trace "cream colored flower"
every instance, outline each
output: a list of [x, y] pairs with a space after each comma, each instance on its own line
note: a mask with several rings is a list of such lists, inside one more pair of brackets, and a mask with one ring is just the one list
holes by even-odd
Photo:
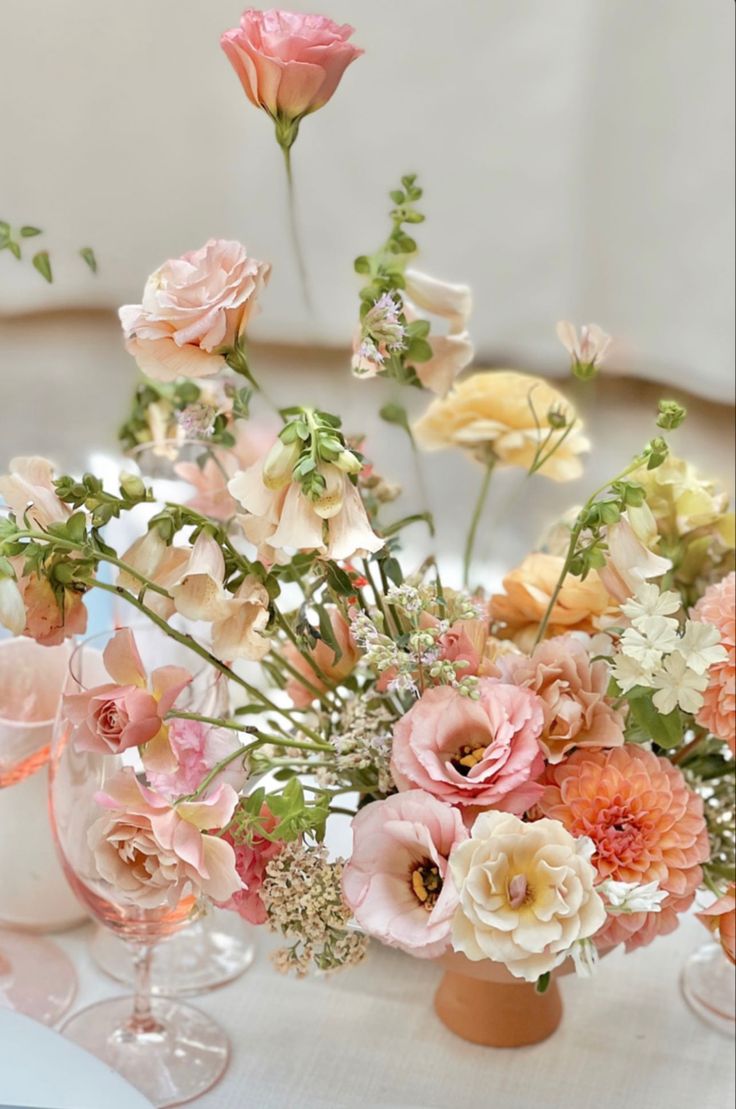
[[26, 624], [26, 610], [22, 595], [16, 582], [11, 576], [0, 576], [0, 624], [16, 636], [22, 634]]
[[223, 554], [218, 544], [211, 535], [203, 530], [196, 540], [178, 578], [169, 588], [176, 610], [187, 619], [210, 621], [222, 619], [226, 612], [226, 603], [229, 595], [224, 588], [225, 566]]
[[655, 706], [662, 714], [667, 715], [679, 706], [684, 712], [696, 714], [702, 707], [704, 702], [704, 692], [708, 686], [708, 677], [706, 673], [700, 674], [691, 669], [679, 651], [675, 651], [664, 660], [651, 679], [651, 685], [657, 690], [652, 699]]
[[263, 583], [254, 575], [248, 575], [233, 596], [226, 601], [221, 616], [212, 623], [212, 650], [216, 657], [229, 662], [239, 659], [259, 662], [271, 648], [271, 640], [265, 634], [269, 621], [269, 595]]
[[630, 619], [634, 627], [641, 627], [643, 621], [650, 617], [666, 617], [678, 612], [682, 605], [682, 601], [679, 593], [672, 591], [660, 591], [657, 585], [643, 581], [637, 588], [634, 596], [621, 605], [621, 612]]
[[404, 311], [408, 322], [428, 315], [447, 320], [447, 333], [438, 333], [434, 320], [428, 339], [432, 349], [432, 357], [428, 361], [414, 364], [413, 367], [422, 385], [442, 397], [447, 393], [458, 374], [472, 362], [475, 350], [466, 326], [472, 307], [472, 295], [469, 286], [444, 282], [414, 269], [408, 269], [405, 274], [405, 287], [403, 295]]
[[71, 515], [70, 509], [58, 498], [54, 486], [54, 475], [53, 464], [42, 456], [14, 457], [10, 462], [10, 474], [0, 475], [0, 493], [18, 521], [22, 522], [25, 514], [33, 526], [46, 528], [51, 524], [64, 521]]
[[[581, 433], [582, 425], [570, 403], [546, 381], [513, 371], [500, 370], [476, 373], [459, 383], [446, 398], [435, 400], [414, 426], [414, 434], [419, 445], [428, 451], [457, 447], [484, 461], [493, 458], [502, 465], [530, 468], [541, 447], [544, 456], [556, 448], [549, 459], [537, 471], [555, 481], [573, 480], [581, 475], [582, 467], [578, 455], [589, 448], [589, 442]], [[550, 423], [550, 414], [564, 418], [564, 426], [554, 430]]]
[[600, 578], [611, 596], [621, 603], [636, 594], [642, 583], [649, 579], [663, 576], [672, 566], [671, 560], [655, 554], [651, 548], [657, 540], [656, 527], [653, 535], [649, 534], [645, 537], [634, 526], [632, 512], [641, 513], [641, 509], [630, 510], [618, 522], [607, 528], [607, 549], [606, 564], [600, 571]]
[[512, 815], [491, 810], [477, 817], [469, 840], [454, 847], [450, 857], [450, 870], [461, 901], [453, 921], [453, 947], [472, 961], [487, 959], [503, 963], [513, 976], [532, 981], [562, 963], [575, 943], [594, 935], [607, 919], [604, 903], [593, 887], [598, 875], [590, 860], [594, 848], [589, 838], [575, 839], [558, 821], [545, 818], [529, 824]]
[[726, 512], [728, 505], [728, 494], [719, 490], [714, 482], [704, 479], [690, 462], [670, 454], [661, 465], [651, 470], [644, 466], [630, 475], [630, 480], [644, 487], [647, 502], [654, 516], [660, 534], [675, 538], [699, 528], [716, 526], [722, 533], [723, 541], [732, 546], [733, 517]]

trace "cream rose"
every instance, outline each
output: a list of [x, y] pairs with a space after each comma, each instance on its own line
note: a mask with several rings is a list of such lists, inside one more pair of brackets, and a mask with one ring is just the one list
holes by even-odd
[[511, 814], [489, 811], [476, 818], [469, 840], [454, 847], [450, 857], [450, 870], [461, 901], [453, 919], [453, 947], [472, 961], [487, 959], [504, 964], [513, 976], [532, 981], [562, 963], [576, 942], [592, 936], [605, 924], [606, 912], [603, 900], [593, 887], [598, 875], [590, 860], [594, 848], [589, 838], [575, 839], [557, 820], [544, 819], [528, 824]]

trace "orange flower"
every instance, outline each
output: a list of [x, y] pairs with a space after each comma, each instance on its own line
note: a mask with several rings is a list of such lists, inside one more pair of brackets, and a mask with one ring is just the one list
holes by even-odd
[[711, 931], [717, 935], [724, 952], [729, 961], [736, 965], [736, 883], [731, 883], [725, 895], [719, 899], [702, 912], [696, 914], [698, 919]]
[[548, 784], [538, 805], [543, 815], [559, 820], [574, 836], [589, 836], [597, 847], [593, 860], [601, 878], [643, 884], [655, 881], [669, 896], [662, 902], [661, 911], [612, 916], [596, 938], [596, 944], [604, 950], [625, 941], [627, 951], [648, 943], [660, 934], [666, 934], [677, 928], [677, 915], [690, 906], [702, 877], [700, 864], [709, 858], [709, 845], [701, 798], [687, 787], [681, 772], [669, 761], [641, 748], [628, 745], [606, 750], [578, 750], [564, 762], [548, 769]]
[[[492, 619], [506, 626], [498, 633], [504, 637], [513, 639], [523, 650], [532, 650], [539, 627], [562, 569], [563, 559], [555, 555], [532, 553], [503, 579], [504, 594], [496, 594], [491, 598], [490, 607]], [[584, 581], [573, 575], [567, 576], [553, 609], [546, 633], [549, 637], [575, 630], [593, 632], [601, 628], [601, 620], [607, 613], [615, 611], [613, 602], [596, 572], [592, 571]]]
[[722, 645], [728, 652], [727, 660], [712, 667], [709, 672], [709, 685], [705, 693], [704, 704], [697, 717], [697, 721], [719, 738], [726, 742], [736, 756], [736, 573], [732, 572], [720, 582], [711, 586], [695, 606], [690, 614], [693, 619], [714, 625], [720, 632]]

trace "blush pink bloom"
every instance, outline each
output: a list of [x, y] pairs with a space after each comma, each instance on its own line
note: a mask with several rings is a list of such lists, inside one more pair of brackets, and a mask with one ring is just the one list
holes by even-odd
[[352, 855], [343, 872], [343, 894], [361, 928], [387, 945], [399, 948], [417, 957], [430, 958], [438, 957], [449, 948], [453, 916], [458, 904], [458, 897], [447, 863], [453, 848], [467, 839], [468, 834], [458, 810], [441, 802], [423, 790], [415, 789], [367, 805], [357, 814], [352, 823], [354, 841]]
[[185, 897], [203, 893], [217, 901], [226, 900], [241, 888], [232, 846], [222, 837], [203, 833], [223, 828], [232, 817], [238, 798], [231, 786], [221, 785], [208, 798], [174, 805], [138, 781], [132, 767], [126, 767], [107, 783], [105, 790], [96, 794], [96, 801], [108, 812], [89, 827], [87, 841], [93, 857], [96, 876], [113, 886], [115, 899], [145, 910], [165, 906], [173, 908]]
[[[620, 521], [607, 529], [607, 548], [606, 565], [599, 570], [600, 579], [608, 593], [618, 602], [624, 602], [634, 595], [641, 584], [653, 578], [661, 578], [672, 566], [671, 560], [655, 554], [640, 539], [625, 515]], [[646, 514], [651, 515], [643, 505]]]
[[717, 936], [725, 954], [731, 963], [736, 964], [736, 884], [731, 882], [726, 893], [706, 909], [696, 914], [697, 918], [712, 932]]
[[229, 520], [237, 511], [239, 506], [228, 491], [227, 483], [238, 471], [254, 463], [273, 443], [275, 432], [269, 428], [237, 421], [233, 429], [236, 439], [235, 445], [229, 450], [215, 450], [213, 455], [209, 450], [203, 465], [193, 461], [178, 462], [174, 467], [176, 473], [193, 487], [196, 494], [186, 502], [187, 507], [218, 520]]
[[134, 356], [141, 371], [149, 377], [169, 382], [179, 377], [200, 378], [218, 373], [225, 368], [225, 354], [234, 347], [255, 309], [258, 296], [270, 276], [270, 266], [249, 257], [245, 247], [237, 241], [209, 240], [203, 247], [166, 262], [147, 279], [141, 305], [127, 305], [118, 309], [128, 351]]
[[[173, 799], [195, 792], [216, 765], [242, 747], [238, 734], [228, 729], [213, 727], [199, 721], [184, 719], [173, 719], [169, 726], [169, 743], [177, 764], [175, 770], [168, 772], [148, 771], [148, 779], [152, 788], [161, 795]], [[208, 788], [209, 793], [222, 784], [227, 784], [237, 791], [241, 790], [249, 777], [241, 759], [235, 759], [223, 768]]]
[[538, 739], [544, 727], [544, 709], [540, 698], [530, 690], [486, 679], [479, 681], [479, 700], [473, 701], [447, 685], [428, 690], [395, 726], [391, 767], [394, 779], [401, 790], [417, 787], [450, 804], [495, 809], [521, 815], [539, 799], [544, 788], [534, 783], [545, 767]]
[[600, 878], [642, 884], [656, 882], [668, 895], [658, 912], [642, 912], [609, 916], [605, 927], [595, 937], [596, 945], [604, 950], [624, 942], [628, 951], [647, 944], [659, 935], [667, 934], [677, 927], [679, 914], [690, 907], [702, 878], [701, 865], [711, 854], [701, 798], [688, 788], [682, 773], [670, 761], [640, 747], [628, 744], [608, 750], [577, 750], [559, 765], [547, 768], [547, 783], [538, 807], [542, 815], [560, 821], [575, 837], [589, 836], [596, 848], [592, 861]]
[[[218, 904], [220, 908], [234, 911], [251, 924], [258, 925], [265, 923], [267, 919], [267, 912], [260, 893], [266, 873], [267, 864], [278, 855], [284, 846], [282, 841], [269, 839], [264, 836], [254, 835], [251, 844], [234, 844], [229, 834], [224, 836], [228, 843], [233, 843], [236, 870], [241, 880], [243, 888], [235, 892], [232, 897], [225, 902]], [[261, 811], [262, 828], [270, 834], [278, 822], [265, 805]]]
[[71, 511], [57, 496], [54, 485], [54, 472], [52, 463], [43, 457], [33, 456], [31, 457], [17, 457], [10, 460], [10, 474], [0, 476], [0, 493], [20, 524], [26, 514], [33, 526], [46, 528], [51, 524], [64, 521], [71, 515]]
[[572, 634], [543, 641], [530, 656], [523, 655], [507, 655], [497, 660], [496, 669], [502, 681], [532, 689], [540, 698], [544, 712], [544, 728], [538, 740], [546, 758], [552, 764], [559, 763], [573, 747], [609, 747], [623, 745], [624, 738], [622, 713], [614, 709], [607, 696], [609, 673], [608, 664], [602, 660], [591, 662], [586, 645]]
[[[352, 673], [361, 654], [351, 634], [349, 625], [336, 606], [327, 606], [327, 612], [335, 639], [341, 652], [340, 657], [336, 657], [335, 651], [322, 639], [318, 640], [315, 646], [309, 653], [310, 657], [319, 669], [329, 680], [332, 685], [337, 685]], [[320, 692], [324, 691], [328, 686], [312, 667], [307, 659], [293, 644], [287, 643], [283, 648], [283, 654], [288, 663], [302, 675], [310, 685]], [[287, 683], [286, 691], [296, 708], [307, 708], [315, 698], [314, 692], [296, 678], [292, 676]]]
[[63, 700], [63, 712], [73, 726], [72, 741], [76, 749], [104, 754], [118, 754], [130, 747], [151, 744], [148, 755], [152, 768], [167, 770], [176, 766], [168, 739], [169, 728], [165, 723], [165, 717], [181, 692], [192, 679], [192, 674], [180, 667], [166, 666], [152, 672], [150, 693], [145, 670], [130, 629], [121, 629], [109, 642], [103, 654], [105, 667], [113, 682], [74, 694], [66, 694]]
[[711, 667], [708, 673], [709, 683], [704, 695], [704, 704], [696, 718], [699, 723], [728, 744], [736, 756], [736, 572], [731, 572], [721, 582], [711, 585], [690, 613], [692, 619], [713, 625], [720, 631], [720, 642], [729, 655], [726, 661]]
[[20, 634], [30, 637], [42, 646], [55, 646], [72, 636], [85, 634], [88, 615], [81, 592], [70, 588], [55, 591], [47, 579], [33, 574], [24, 575], [21, 571], [23, 558], [12, 559], [18, 575], [17, 585], [25, 611], [25, 622]]
[[242, 15], [239, 27], [225, 32], [221, 38], [221, 44], [247, 96], [254, 105], [263, 109], [277, 121], [292, 123], [324, 106], [333, 95], [347, 66], [364, 52], [347, 42], [354, 30], [348, 25], [338, 25], [325, 16], [273, 9], [266, 11], [248, 9]]

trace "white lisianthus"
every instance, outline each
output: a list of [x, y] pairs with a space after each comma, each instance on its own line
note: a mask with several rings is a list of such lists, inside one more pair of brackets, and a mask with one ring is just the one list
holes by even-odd
[[665, 659], [651, 679], [651, 686], [657, 690], [653, 697], [653, 703], [660, 712], [667, 715], [679, 706], [683, 711], [695, 714], [702, 708], [704, 701], [703, 695], [708, 686], [708, 674], [700, 674], [689, 668], [684, 657], [678, 650]]
[[597, 892], [605, 899], [607, 912], [612, 915], [646, 912], [660, 912], [661, 904], [668, 896], [667, 891], [660, 889], [656, 881], [644, 884], [629, 882], [617, 881], [609, 878], [605, 880], [596, 887]]

